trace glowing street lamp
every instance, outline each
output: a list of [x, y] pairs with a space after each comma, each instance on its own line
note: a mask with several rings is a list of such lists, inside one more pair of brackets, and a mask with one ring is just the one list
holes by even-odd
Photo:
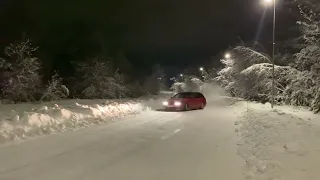
[[269, 5], [273, 3], [273, 0], [263, 0], [264, 4]]
[[201, 67], [199, 69], [201, 72], [201, 76], [203, 79], [204, 73], [204, 69], [205, 68]]
[[225, 56], [226, 60], [227, 59], [231, 58], [231, 54], [230, 53], [226, 53]]

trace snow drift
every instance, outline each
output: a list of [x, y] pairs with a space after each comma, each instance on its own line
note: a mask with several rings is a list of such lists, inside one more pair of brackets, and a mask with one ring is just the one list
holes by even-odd
[[115, 101], [101, 100], [69, 100], [36, 104], [9, 104], [0, 106], [0, 142], [4, 142], [10, 140], [24, 139], [29, 137], [59, 132], [72, 131], [78, 128], [83, 128], [94, 124], [98, 124], [107, 122], [121, 118], [125, 116], [137, 114], [154, 107], [160, 100], [148, 98], [134, 101], [130, 100]]

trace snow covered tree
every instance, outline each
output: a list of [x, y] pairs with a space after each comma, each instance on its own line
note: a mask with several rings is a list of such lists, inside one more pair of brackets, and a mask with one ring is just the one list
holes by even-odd
[[127, 88], [123, 84], [123, 80], [121, 75], [116, 71], [113, 70], [113, 65], [105, 59], [101, 57], [98, 58], [95, 58], [87, 62], [81, 63], [77, 65], [76, 72], [76, 76], [80, 77], [80, 82], [77, 84], [82, 85], [75, 89], [80, 89], [81, 93], [84, 98], [120, 98], [122, 94], [124, 94]]
[[40, 67], [40, 63], [38, 58], [34, 56], [35, 51], [36, 53], [37, 48], [33, 47], [30, 40], [22, 40], [22, 41], [11, 44], [5, 48], [4, 52], [6, 57], [0, 59], [0, 68], [2, 84], [1, 85], [1, 90], [5, 98], [20, 102], [21, 101], [28, 102], [32, 101], [36, 101], [36, 96], [41, 83], [40, 78], [39, 71]]
[[316, 0], [299, 0], [299, 8], [302, 20], [297, 22], [300, 27], [301, 35], [298, 39], [302, 43], [302, 48], [300, 52], [295, 55], [296, 57], [294, 63], [291, 65], [301, 71], [308, 71], [306, 72], [302, 72], [294, 84], [296, 91], [291, 94], [291, 101], [293, 104], [306, 105], [310, 106], [314, 111], [318, 112], [320, 108], [320, 97], [319, 99], [320, 89], [320, 2]]
[[303, 21], [299, 21], [297, 22], [300, 27], [301, 32], [301, 36], [299, 38], [303, 43], [303, 47], [300, 52], [296, 54], [296, 59], [293, 65], [295, 67], [300, 70], [306, 70], [311, 71], [314, 65], [315, 66], [319, 66], [320, 62], [320, 19], [319, 21], [320, 15], [317, 13], [312, 9], [310, 9], [310, 6], [304, 5], [299, 5], [300, 13], [304, 20]]
[[248, 47], [238, 46], [233, 49], [229, 52], [232, 54], [231, 58], [222, 59], [221, 62], [226, 66], [217, 73], [218, 76], [214, 80], [219, 83], [223, 87], [224, 87], [227, 92], [228, 93], [233, 96], [236, 96], [240, 94], [245, 94], [242, 92], [247, 92], [245, 89], [250, 86], [251, 82], [247, 80], [250, 77], [244, 77], [240, 75], [242, 71], [250, 67], [255, 64], [266, 63], [270, 62], [270, 57], [267, 55], [256, 51]]
[[42, 96], [40, 100], [41, 101], [45, 100], [48, 101], [55, 100], [59, 100], [67, 98], [69, 95], [69, 90], [66, 86], [62, 84], [62, 79], [56, 72], [52, 77], [52, 78], [47, 85], [43, 95]]

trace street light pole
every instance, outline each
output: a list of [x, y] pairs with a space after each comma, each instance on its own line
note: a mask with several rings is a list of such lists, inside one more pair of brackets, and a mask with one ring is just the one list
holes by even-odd
[[273, 43], [272, 41], [273, 45], [272, 60], [273, 58], [272, 63], [273, 63], [272, 66], [272, 99], [271, 108], [273, 108], [275, 103], [275, 38], [276, 22], [276, 0], [273, 0]]
[[205, 68], [201, 67], [199, 69], [201, 72], [201, 78], [205, 79], [204, 78], [203, 75], [204, 77], [204, 69]]
[[273, 26], [272, 49], [272, 90], [271, 95], [272, 97], [271, 108], [273, 108], [275, 104], [275, 39], [276, 21], [276, 0], [264, 0], [265, 5], [273, 5]]
[[183, 82], [184, 78], [183, 74], [180, 74], [182, 82]]

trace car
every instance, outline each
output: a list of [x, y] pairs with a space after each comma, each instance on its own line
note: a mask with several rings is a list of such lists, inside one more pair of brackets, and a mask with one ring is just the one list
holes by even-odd
[[198, 92], [182, 92], [178, 93], [166, 101], [162, 102], [164, 103], [162, 104], [165, 110], [178, 110], [182, 111], [182, 110], [186, 111], [196, 109], [204, 109], [207, 104], [207, 103], [206, 99], [202, 93]]

